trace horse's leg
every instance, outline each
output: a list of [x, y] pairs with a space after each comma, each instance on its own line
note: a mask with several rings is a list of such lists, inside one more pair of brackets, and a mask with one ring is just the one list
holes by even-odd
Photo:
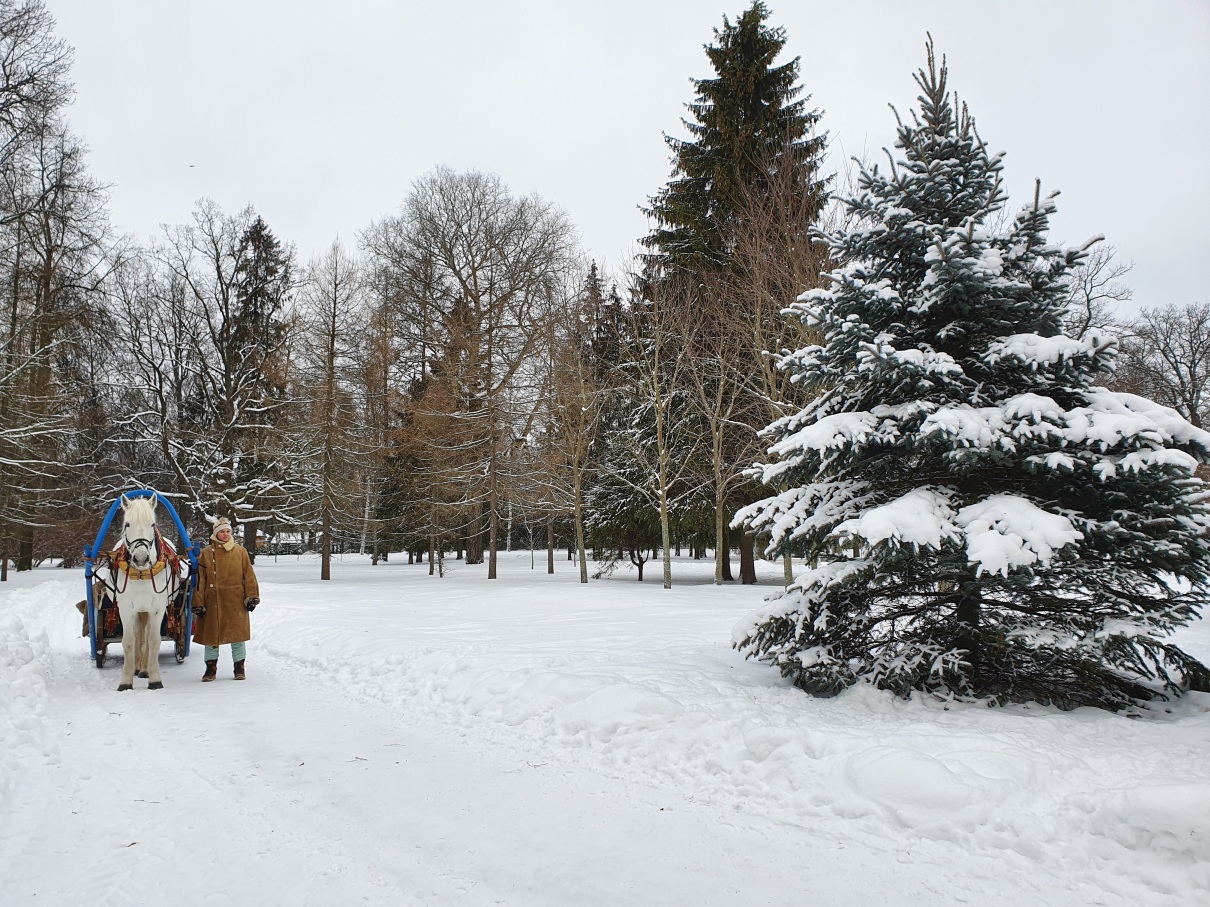
[[119, 601], [118, 605], [123, 627], [122, 639], [123, 659], [122, 671], [118, 691], [132, 690], [136, 665], [137, 635], [137, 618], [132, 606], [128, 602]]
[[138, 612], [137, 619], [136, 650], [135, 665], [135, 677], [142, 678], [147, 678], [147, 643], [146, 612]]
[[146, 662], [149, 679], [148, 689], [154, 690], [163, 688], [158, 656], [161, 645], [160, 628], [164, 612], [164, 605], [162, 601], [159, 606], [146, 615], [147, 619], [146, 638]]

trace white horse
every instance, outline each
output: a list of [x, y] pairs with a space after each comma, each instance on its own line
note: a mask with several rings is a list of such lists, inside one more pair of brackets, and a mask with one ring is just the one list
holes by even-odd
[[160, 627], [169, 601], [178, 582], [177, 570], [166, 555], [170, 548], [164, 544], [155, 526], [155, 501], [150, 498], [129, 499], [124, 495], [121, 500], [124, 516], [122, 543], [114, 552], [113, 564], [116, 599], [123, 629], [122, 642], [124, 661], [118, 691], [132, 690], [135, 673], [149, 678], [148, 689], [163, 689], [158, 657], [161, 641]]

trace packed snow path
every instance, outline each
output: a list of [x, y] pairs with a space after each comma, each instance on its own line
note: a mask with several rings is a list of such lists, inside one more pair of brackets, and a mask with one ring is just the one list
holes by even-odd
[[[41, 569], [0, 587], [0, 865], [5, 905], [208, 903], [440, 905], [786, 905], [818, 900], [830, 904], [1132, 905], [1193, 903], [1210, 888], [1210, 696], [1195, 696], [1137, 720], [1092, 710], [1002, 709], [897, 701], [864, 689], [821, 701], [787, 688], [770, 668], [743, 662], [728, 646], [730, 628], [773, 587], [712, 586], [707, 564], [678, 563], [679, 586], [670, 591], [623, 574], [581, 588], [566, 561], [554, 578], [530, 569], [529, 554], [507, 558], [495, 584], [460, 563], [446, 579], [429, 578], [425, 567], [347, 559], [321, 584], [315, 561], [258, 562], [264, 603], [254, 616], [248, 682], [234, 682], [226, 649], [216, 683], [202, 686], [200, 650], [179, 667], [163, 647], [164, 691], [115, 692], [120, 654], [97, 671], [72, 606], [84, 585], [77, 575]], [[1200, 624], [1182, 641], [1203, 658], [1210, 656], [1210, 633]]]

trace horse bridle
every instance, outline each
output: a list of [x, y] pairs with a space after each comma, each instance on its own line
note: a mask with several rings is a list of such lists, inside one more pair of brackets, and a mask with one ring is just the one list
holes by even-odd
[[128, 556], [133, 554], [138, 548], [147, 548], [146, 555], [148, 565], [154, 562], [155, 549], [158, 549], [157, 538], [158, 533], [153, 527], [153, 536], [151, 539], [141, 538], [131, 541], [127, 540], [124, 533], [122, 541], [126, 544]]
[[[161, 547], [159, 529], [153, 525], [152, 530], [152, 539], [140, 538], [131, 541], [126, 538], [124, 526], [121, 540], [126, 549], [126, 568], [120, 568], [119, 563], [113, 563], [111, 569], [114, 575], [112, 590], [116, 593], [124, 592], [129, 583], [132, 570], [141, 579], [149, 579], [152, 583], [152, 589], [157, 594], [169, 590], [174, 584], [176, 578], [172, 569], [167, 569], [167, 562], [159, 558]], [[136, 548], [147, 548], [147, 567], [131, 567], [131, 555]], [[156, 573], [163, 573], [167, 575], [164, 589], [156, 589]], [[125, 581], [120, 590], [117, 584], [117, 573], [124, 573]]]

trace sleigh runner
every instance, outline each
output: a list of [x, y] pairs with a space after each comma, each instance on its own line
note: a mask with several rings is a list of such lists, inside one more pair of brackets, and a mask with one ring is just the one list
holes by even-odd
[[[170, 501], [158, 492], [147, 490], [136, 490], [119, 497], [111, 505], [92, 546], [85, 546], [85, 635], [89, 636], [91, 655], [99, 669], [103, 666], [109, 644], [123, 642], [125, 631], [117, 604], [118, 596], [124, 592], [132, 580], [138, 583], [149, 581], [154, 592], [170, 594], [159, 628], [159, 640], [173, 642], [176, 660], [179, 664], [189, 655], [192, 626], [191, 603], [196, 581], [199, 544], [191, 542], [187, 531]], [[144, 557], [146, 565], [140, 568], [133, 563], [127, 546], [121, 542], [111, 550], [105, 548], [105, 540], [114, 519], [125, 501], [130, 501], [148, 497], [170, 515], [183, 543], [183, 555], [156, 529], [154, 535], [154, 559]]]

